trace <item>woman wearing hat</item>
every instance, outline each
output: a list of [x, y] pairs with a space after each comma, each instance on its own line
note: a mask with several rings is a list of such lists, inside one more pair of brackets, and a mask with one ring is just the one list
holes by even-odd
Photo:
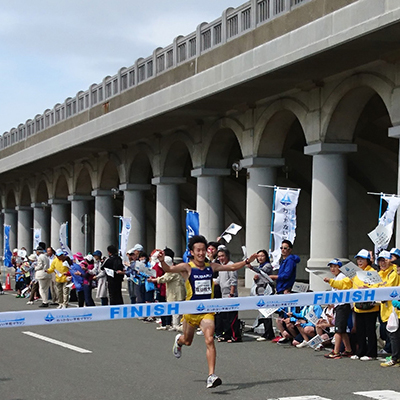
[[[354, 303], [356, 334], [358, 348], [355, 355], [351, 356], [351, 359], [365, 361], [374, 360], [377, 356], [377, 346], [376, 323], [379, 312], [379, 305], [373, 302], [369, 302], [367, 303]], [[330, 279], [326, 281], [334, 288], [341, 290], [370, 288], [375, 286], [366, 283], [356, 275], [353, 279], [347, 277], [341, 280]], [[355, 257], [358, 267], [365, 271], [375, 271], [370, 264], [372, 264], [370, 254], [367, 249], [361, 249]]]

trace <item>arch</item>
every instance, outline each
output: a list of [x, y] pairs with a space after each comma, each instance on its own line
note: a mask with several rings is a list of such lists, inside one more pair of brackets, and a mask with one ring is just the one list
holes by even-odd
[[254, 144], [253, 153], [259, 156], [281, 157], [282, 155], [287, 135], [290, 128], [297, 119], [302, 127], [305, 136], [306, 134], [308, 107], [303, 103], [290, 98], [283, 98], [271, 104], [261, 115], [255, 125], [254, 138]]
[[391, 105], [391, 99], [394, 86], [392, 82], [384, 77], [373, 74], [368, 74], [364, 73], [355, 75], [342, 81], [328, 96], [322, 108], [321, 129], [321, 140], [327, 142], [352, 142], [355, 127], [364, 108], [370, 99], [376, 94], [381, 98], [387, 110], [391, 121], [393, 112]]
[[[219, 144], [215, 139], [218, 132], [218, 142], [221, 137], [222, 132], [225, 132], [224, 136], [231, 135], [227, 132], [231, 132], [235, 137], [240, 149], [240, 153], [243, 154], [244, 152], [244, 145], [243, 134], [244, 126], [238, 121], [234, 119], [230, 118], [221, 118], [212, 124], [206, 133], [201, 150], [202, 151], [201, 158], [201, 164], [208, 165], [212, 164], [210, 158], [210, 154], [216, 154], [216, 148], [220, 149], [222, 154], [218, 154], [216, 158], [220, 160], [217, 164], [222, 164], [222, 159], [225, 152], [223, 147], [220, 142]], [[213, 150], [212, 146], [216, 146]]]
[[67, 180], [64, 174], [62, 173], [61, 173], [56, 180], [54, 184], [54, 192], [53, 194], [54, 198], [65, 199], [67, 198], [70, 192]]
[[91, 176], [88, 169], [86, 166], [82, 166], [82, 167], [78, 173], [77, 176], [75, 184], [75, 188], [74, 193], [80, 195], [90, 195], [93, 188]]
[[5, 195], [5, 201], [4, 208], [7, 209], [14, 209], [16, 206], [17, 202], [16, 193], [14, 189], [14, 188], [9, 187]]
[[[126, 181], [130, 183], [142, 183], [144, 177], [140, 176], [141, 172], [141, 162], [143, 162], [150, 165], [150, 173], [151, 177], [155, 176], [155, 172], [154, 166], [156, 158], [153, 150], [146, 142], [140, 142], [134, 146], [134, 149], [130, 150], [127, 156], [126, 167], [127, 174], [126, 177]], [[139, 182], [135, 179], [138, 177], [141, 182]], [[135, 176], [135, 178], [132, 177]], [[120, 181], [123, 182], [123, 180]]]
[[33, 201], [32, 202], [31, 190], [28, 185], [27, 183], [26, 183], [22, 185], [22, 191], [21, 189], [19, 204], [22, 206], [30, 206]]
[[41, 180], [37, 186], [36, 190], [36, 194], [35, 199], [37, 203], [47, 203], [49, 199], [49, 193], [47, 185], [45, 179]]
[[99, 188], [108, 190], [106, 189], [118, 188], [120, 182], [118, 170], [115, 164], [112, 160], [108, 160], [105, 164], [102, 170], [101, 175], [99, 172]]

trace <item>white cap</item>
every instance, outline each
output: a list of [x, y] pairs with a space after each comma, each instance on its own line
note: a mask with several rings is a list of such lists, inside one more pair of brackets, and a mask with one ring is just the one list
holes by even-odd
[[378, 259], [380, 258], [391, 259], [391, 253], [388, 251], [384, 250], [380, 252], [377, 258]]
[[164, 260], [167, 265], [172, 266], [173, 264], [172, 258], [169, 256], [165, 256]]
[[140, 244], [135, 244], [135, 246], [129, 250], [128, 249], [127, 254], [132, 254], [136, 251], [143, 251], [144, 249], [142, 245]]
[[356, 254], [354, 258], [361, 257], [359, 258], [370, 259], [370, 254], [367, 249], [363, 249], [361, 250]]

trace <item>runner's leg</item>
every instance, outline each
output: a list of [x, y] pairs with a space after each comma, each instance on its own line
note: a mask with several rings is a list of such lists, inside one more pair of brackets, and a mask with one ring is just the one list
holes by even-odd
[[214, 340], [214, 335], [215, 327], [214, 320], [208, 319], [203, 319], [200, 324], [200, 326], [204, 334], [205, 342], [207, 347], [206, 354], [208, 365], [209, 371], [209, 375], [214, 374], [216, 361], [216, 352]]

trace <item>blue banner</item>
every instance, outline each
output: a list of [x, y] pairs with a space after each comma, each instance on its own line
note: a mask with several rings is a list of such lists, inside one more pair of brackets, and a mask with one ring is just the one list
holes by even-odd
[[199, 235], [199, 216], [198, 212], [190, 210], [187, 210], [186, 219], [186, 250], [182, 258], [184, 262], [188, 262], [189, 260], [190, 252], [188, 248], [188, 243], [190, 238], [196, 235]]
[[4, 266], [8, 267], [12, 267], [11, 259], [12, 257], [12, 253], [10, 249], [9, 239], [10, 237], [10, 230], [11, 226], [9, 225], [4, 225]]

